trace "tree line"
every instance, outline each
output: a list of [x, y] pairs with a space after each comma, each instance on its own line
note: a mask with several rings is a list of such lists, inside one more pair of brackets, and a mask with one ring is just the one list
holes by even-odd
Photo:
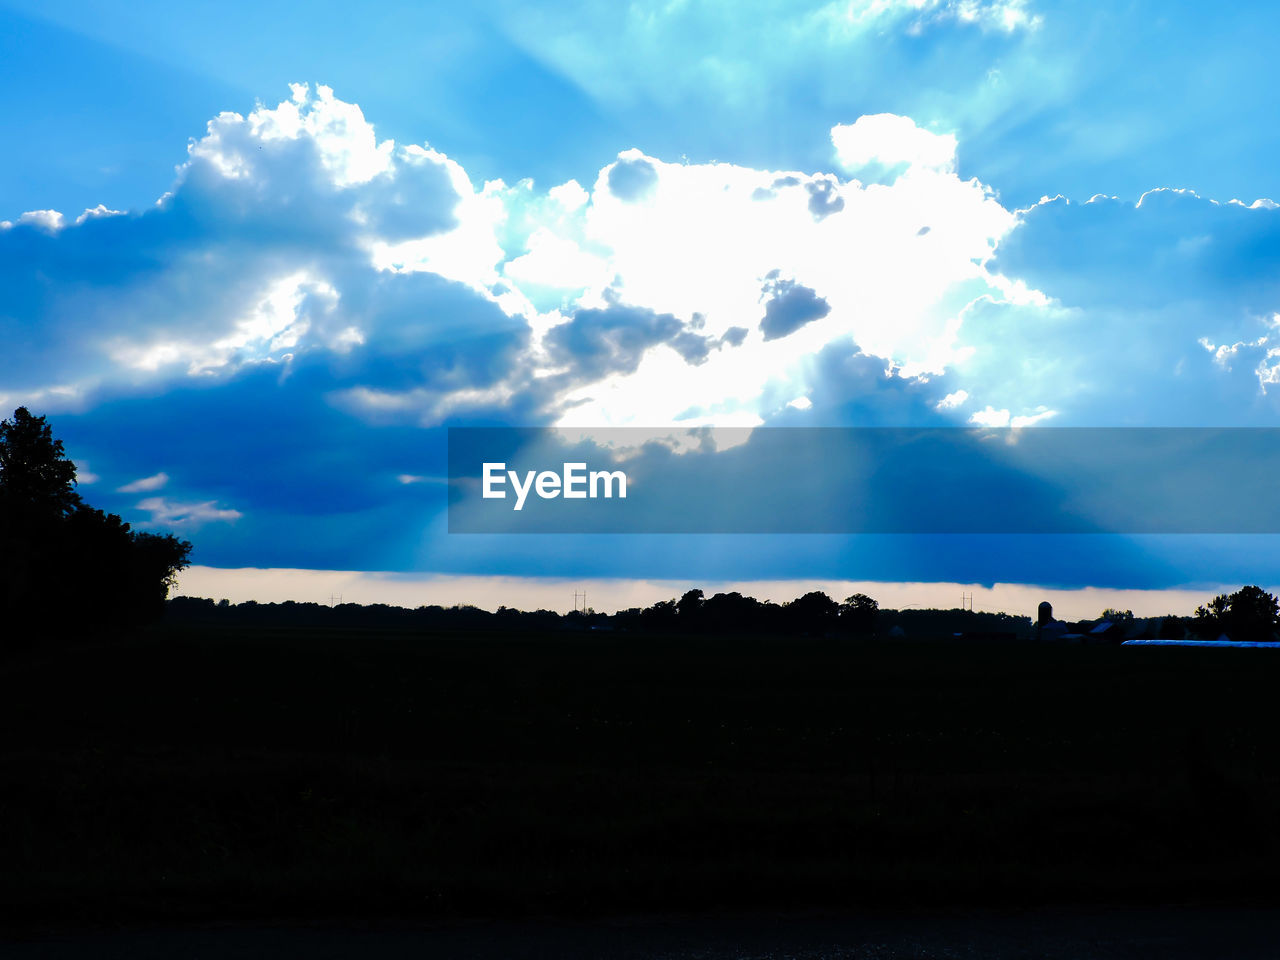
[[[545, 609], [525, 611], [503, 606], [492, 612], [472, 605], [424, 605], [413, 608], [384, 604], [345, 603], [334, 606], [311, 602], [260, 603], [178, 597], [167, 602], [167, 617], [171, 622], [251, 626], [342, 627], [387, 627], [426, 630], [473, 630], [503, 632], [540, 632], [562, 630], [630, 631], [654, 634], [709, 635], [799, 635], [854, 638], [939, 637], [1026, 639], [1035, 635], [1030, 616], [962, 609], [882, 609], [874, 598], [857, 593], [840, 603], [821, 592], [813, 591], [785, 604], [764, 601], [732, 591], [708, 595], [696, 588], [678, 597], [607, 614], [591, 610], [562, 613]], [[1131, 611], [1107, 608], [1098, 617], [1065, 623], [1071, 634], [1088, 634], [1101, 624], [1107, 629], [1097, 642], [1118, 642], [1135, 630], [1142, 636], [1177, 639], [1280, 641], [1280, 601], [1257, 586], [1247, 586], [1234, 593], [1218, 595], [1189, 617], [1136, 618]]]
[[641, 632], [651, 634], [707, 635], [794, 635], [855, 638], [904, 635], [913, 636], [963, 635], [1013, 638], [1030, 636], [1031, 618], [970, 610], [882, 610], [876, 600], [864, 594], [855, 594], [839, 602], [816, 590], [787, 603], [766, 602], [731, 591], [708, 596], [698, 588], [677, 597], [608, 614], [591, 610], [562, 613], [545, 609], [525, 611], [503, 606], [492, 612], [470, 605], [424, 605], [412, 608], [383, 604], [342, 603], [333, 606], [312, 602], [260, 603], [178, 597], [167, 602], [167, 619], [174, 623], [251, 626], [279, 626], [343, 628], [381, 627], [428, 630], [473, 630], [503, 632], [541, 632], [565, 630]]

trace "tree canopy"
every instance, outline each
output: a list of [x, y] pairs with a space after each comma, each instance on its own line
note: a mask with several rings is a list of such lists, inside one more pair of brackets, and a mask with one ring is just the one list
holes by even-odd
[[1249, 585], [1230, 595], [1218, 595], [1206, 605], [1197, 608], [1192, 628], [1201, 636], [1214, 639], [1223, 634], [1234, 640], [1247, 641], [1274, 641], [1277, 628], [1280, 624], [1280, 600], [1256, 585]]
[[0, 516], [11, 522], [37, 522], [69, 516], [82, 502], [75, 490], [76, 474], [74, 463], [65, 457], [62, 441], [54, 439], [45, 417], [35, 417], [24, 407], [19, 407], [11, 419], [0, 421], [0, 512]]
[[135, 531], [121, 517], [87, 506], [76, 491], [76, 469], [45, 419], [20, 406], [9, 420], [0, 421], [0, 622], [12, 637], [30, 642], [51, 635], [91, 632], [136, 624], [159, 616], [175, 575], [188, 565], [191, 544], [172, 535]]

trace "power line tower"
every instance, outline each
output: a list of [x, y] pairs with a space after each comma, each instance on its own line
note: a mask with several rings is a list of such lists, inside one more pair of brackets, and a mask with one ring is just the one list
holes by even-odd
[[340, 605], [343, 601], [342, 595], [340, 594], [335, 595], [331, 594], [329, 598], [329, 603], [331, 607], [338, 605]]
[[585, 614], [587, 611], [587, 595], [584, 589], [584, 591], [580, 593], [576, 591], [574, 593], [574, 612], [579, 611], [579, 597], [581, 600], [581, 609]]
[[961, 609], [964, 610], [973, 611], [973, 593], [962, 593], [962, 605]]

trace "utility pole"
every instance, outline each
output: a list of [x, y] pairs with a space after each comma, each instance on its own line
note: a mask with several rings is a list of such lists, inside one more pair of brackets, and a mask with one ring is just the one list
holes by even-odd
[[342, 603], [342, 594], [335, 595], [331, 594], [329, 598], [330, 606], [332, 607]]

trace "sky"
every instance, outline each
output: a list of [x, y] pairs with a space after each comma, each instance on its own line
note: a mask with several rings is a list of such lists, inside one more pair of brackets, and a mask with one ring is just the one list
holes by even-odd
[[[643, 427], [678, 432], [706, 426], [962, 426], [982, 428], [1276, 426], [1280, 391], [1280, 140], [1269, 46], [1280, 12], [1271, 4], [1059, 4], [1030, 0], [867, 0], [838, 3], [747, 2], [382, 4], [357, 13], [343, 4], [0, 2], [0, 413], [22, 405], [47, 416], [78, 465], [81, 495], [144, 529], [178, 532], [196, 544], [184, 589], [262, 599], [326, 599], [334, 585], [360, 583], [367, 599], [452, 586], [472, 602], [567, 607], [568, 584], [605, 583], [618, 601], [685, 584], [750, 583], [758, 596], [811, 584], [878, 584], [883, 596], [933, 583], [942, 606], [967, 583], [993, 602], [1022, 603], [1023, 591], [1168, 591], [1169, 603], [1224, 585], [1280, 583], [1280, 545], [1272, 535], [479, 535], [448, 533], [446, 431], [451, 426]], [[964, 499], [940, 481], [929, 497]]]

